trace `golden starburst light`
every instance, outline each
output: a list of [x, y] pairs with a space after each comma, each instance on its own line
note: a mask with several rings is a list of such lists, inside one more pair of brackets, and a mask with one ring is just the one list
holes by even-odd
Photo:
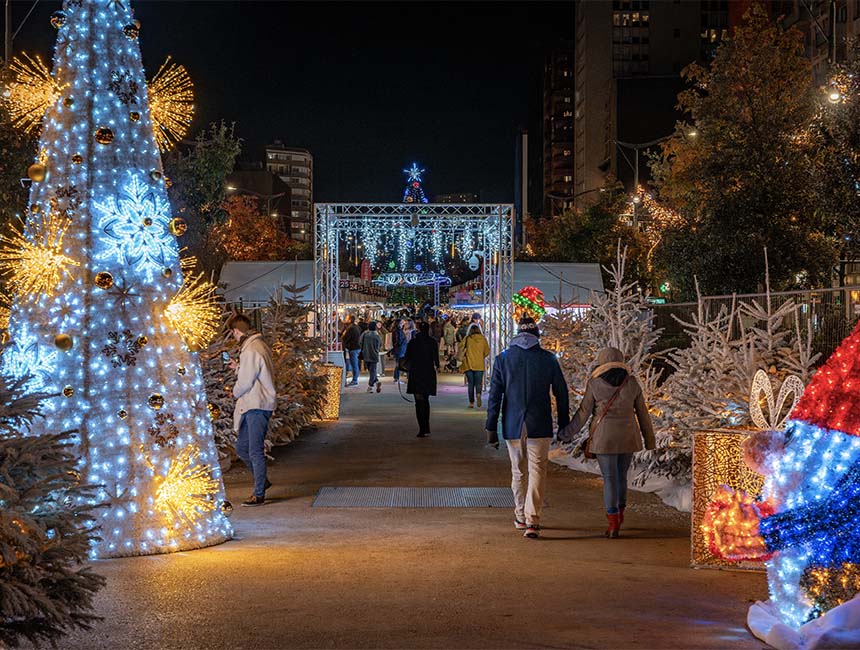
[[148, 83], [150, 113], [157, 144], [162, 153], [168, 150], [186, 135], [194, 113], [193, 99], [194, 101], [193, 84], [184, 66], [171, 62], [169, 55], [156, 74]]

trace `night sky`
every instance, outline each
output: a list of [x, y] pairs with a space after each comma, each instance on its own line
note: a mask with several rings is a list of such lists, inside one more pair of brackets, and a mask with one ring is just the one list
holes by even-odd
[[[414, 160], [427, 170], [424, 179], [426, 193], [476, 192], [484, 202], [513, 200], [514, 138], [519, 127], [536, 127], [540, 109], [541, 52], [573, 34], [573, 2], [455, 2], [215, 2], [141, 1], [131, 3], [142, 25], [140, 39], [147, 76], [153, 74], [168, 53], [187, 67], [195, 83], [197, 112], [191, 132], [195, 133], [213, 120], [235, 121], [238, 135], [244, 140], [242, 160], [263, 160], [265, 144], [274, 139], [311, 150], [315, 157], [315, 201], [400, 201], [406, 178], [400, 171]], [[15, 50], [51, 54], [56, 36], [48, 18], [62, 3], [41, 0], [15, 41]], [[17, 27], [32, 4], [29, 0], [13, 3], [13, 24]]]

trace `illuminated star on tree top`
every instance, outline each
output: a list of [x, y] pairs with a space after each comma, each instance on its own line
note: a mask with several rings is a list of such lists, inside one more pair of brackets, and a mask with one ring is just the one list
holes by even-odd
[[408, 175], [408, 181], [411, 182], [413, 181], [417, 182], [421, 182], [421, 174], [427, 171], [418, 167], [416, 163], [413, 162], [411, 168], [402, 170]]

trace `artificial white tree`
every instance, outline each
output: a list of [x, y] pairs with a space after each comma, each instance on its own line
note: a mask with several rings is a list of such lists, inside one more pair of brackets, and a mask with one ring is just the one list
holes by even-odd
[[20, 77], [10, 97], [26, 98], [28, 82], [45, 110], [37, 160], [28, 172], [32, 181], [30, 208], [22, 233], [5, 238], [0, 267], [16, 291], [10, 321], [11, 346], [3, 355], [3, 369], [15, 377], [32, 376], [29, 387], [55, 394], [45, 405], [45, 417], [34, 424], [34, 433], [77, 430], [81, 472], [84, 483], [100, 486], [92, 501], [107, 504], [98, 512], [102, 537], [92, 550], [97, 557], [147, 554], [195, 548], [222, 542], [231, 536], [231, 527], [222, 511], [224, 493], [200, 366], [194, 350], [204, 346], [217, 327], [218, 309], [211, 303], [211, 285], [185, 272], [192, 264], [181, 261], [176, 239], [186, 225], [171, 213], [156, 136], [170, 134], [171, 122], [184, 119], [185, 85], [162, 77], [156, 97], [149, 94], [137, 40], [142, 29], [126, 1], [68, 0], [51, 19], [58, 34], [52, 76], [41, 81]]

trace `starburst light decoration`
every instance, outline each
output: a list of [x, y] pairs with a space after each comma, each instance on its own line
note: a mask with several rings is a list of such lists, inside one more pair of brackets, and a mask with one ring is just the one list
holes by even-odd
[[155, 478], [156, 484], [154, 508], [171, 522], [181, 519], [193, 526], [203, 514], [215, 510], [215, 495], [220, 487], [219, 482], [212, 477], [211, 466], [197, 463], [196, 458], [199, 454], [199, 449], [192, 444], [182, 450], [172, 461], [166, 475]]
[[184, 66], [172, 62], [169, 55], [153, 78], [148, 83], [150, 115], [153, 123], [153, 129], [159, 149], [164, 153], [169, 150], [186, 135], [194, 113], [194, 99], [193, 84]]
[[14, 77], [2, 94], [3, 101], [8, 106], [11, 124], [27, 133], [39, 127], [48, 107], [56, 103], [67, 84], [59, 84], [39, 57], [32, 57], [22, 52], [22, 58], [14, 58], [9, 65], [9, 70]]
[[177, 256], [174, 239], [169, 230], [169, 204], [137, 174], [129, 172], [129, 179], [116, 196], [110, 196], [104, 202], [94, 204], [96, 211], [101, 214], [99, 226], [107, 236], [107, 246], [103, 257], [123, 262], [133, 267], [135, 271], [144, 274], [150, 282], [154, 273], [170, 266]]
[[411, 167], [402, 171], [408, 175], [408, 182], [421, 182], [421, 174], [427, 170], [419, 168], [417, 164], [413, 162]]
[[71, 275], [70, 266], [80, 266], [76, 261], [64, 254], [63, 245], [63, 238], [72, 220], [60, 213], [54, 201], [50, 212], [39, 219], [33, 218], [24, 226], [24, 230], [8, 236], [0, 236], [0, 243], [3, 247], [0, 251], [0, 276], [7, 277], [18, 295], [27, 297], [50, 296], [60, 287], [64, 278]]
[[187, 276], [179, 291], [171, 300], [164, 312], [165, 318], [183, 339], [190, 350], [201, 350], [217, 335], [221, 319], [221, 312], [214, 298], [215, 285], [204, 279], [203, 274], [196, 276]]

